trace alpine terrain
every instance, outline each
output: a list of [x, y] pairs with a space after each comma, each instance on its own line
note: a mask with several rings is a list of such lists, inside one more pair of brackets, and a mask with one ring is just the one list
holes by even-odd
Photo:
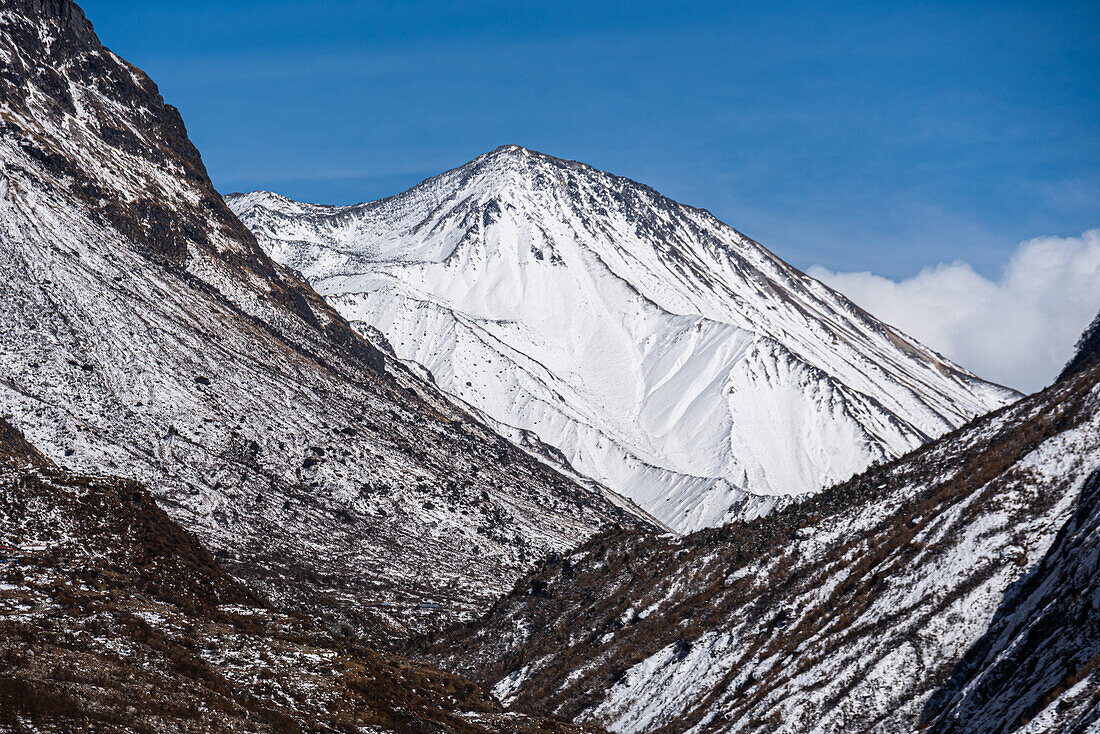
[[547, 551], [564, 551], [606, 525], [652, 526], [630, 503], [593, 484], [579, 485], [496, 434], [390, 355], [384, 339], [363, 337], [295, 276], [269, 259], [216, 193], [174, 107], [165, 104], [152, 80], [102, 46], [79, 8], [67, 0], [0, 0], [0, 412], [51, 460], [86, 475], [126, 475], [146, 485], [173, 520], [196, 534], [226, 568], [283, 606], [293, 604], [326, 615], [332, 625], [388, 639], [484, 608]]
[[432, 652], [488, 686], [517, 710], [550, 712], [620, 732], [824, 732], [1094, 732], [1100, 724], [1100, 328], [1099, 321], [1082, 341], [1079, 353], [1054, 385], [933, 442], [764, 519], [672, 538], [625, 531], [601, 534], [567, 555], [550, 558], [479, 622], [454, 630]]
[[219, 196], [178, 114], [146, 75], [105, 48], [72, 0], [0, 0], [0, 732], [339, 732], [427, 734], [794, 732], [1100, 732], [1100, 315], [1053, 386], [1028, 398], [980, 379], [891, 328], [711, 216], [626, 179], [508, 145], [387, 200], [341, 208], [296, 203], [271, 193]]
[[673, 529], [686, 531], [767, 513], [784, 496], [807, 494], [849, 477], [874, 462], [895, 457], [1019, 396], [1010, 390], [983, 381], [869, 315], [839, 294], [795, 269], [705, 211], [677, 203], [636, 182], [514, 146], [504, 146], [396, 196], [347, 208], [302, 204], [265, 191], [227, 197], [230, 205], [275, 260], [297, 270], [362, 333], [380, 330], [400, 358], [425, 365], [443, 390], [481, 410], [502, 427], [533, 432], [581, 473], [629, 497]]
[[452, 732], [463, 734], [581, 732], [583, 728], [504, 712], [488, 691], [454, 676], [335, 637], [303, 615], [279, 612], [217, 566], [210, 553], [159, 509], [148, 491], [131, 480], [74, 474], [52, 463], [0, 418], [0, 732], [136, 731], [275, 732], [323, 731]]

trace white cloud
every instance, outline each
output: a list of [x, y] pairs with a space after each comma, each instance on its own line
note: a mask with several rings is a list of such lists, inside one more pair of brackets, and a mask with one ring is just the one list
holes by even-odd
[[816, 265], [807, 272], [838, 290], [877, 317], [893, 325], [984, 378], [1030, 392], [1049, 384], [1071, 356], [1076, 339], [1100, 310], [1100, 230], [1091, 230], [1076, 238], [1043, 237], [1020, 243], [1000, 278], [992, 281], [975, 272], [969, 264], [958, 261], [924, 269], [914, 277], [897, 282], [868, 272], [835, 273]]

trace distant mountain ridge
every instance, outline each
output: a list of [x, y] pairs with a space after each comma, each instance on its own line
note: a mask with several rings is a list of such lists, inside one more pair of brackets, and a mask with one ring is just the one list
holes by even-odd
[[630, 497], [660, 520], [681, 532], [758, 514], [790, 496], [806, 494], [848, 477], [875, 461], [892, 458], [1019, 396], [1013, 391], [983, 381], [885, 324], [702, 210], [674, 202], [641, 183], [514, 146], [504, 146], [395, 196], [365, 204], [337, 207], [298, 203], [269, 192], [230, 195], [227, 202], [275, 260], [302, 273], [324, 297], [359, 329], [378, 328], [400, 357], [426, 365], [442, 388], [504, 424], [531, 431], [560, 451], [577, 470]]

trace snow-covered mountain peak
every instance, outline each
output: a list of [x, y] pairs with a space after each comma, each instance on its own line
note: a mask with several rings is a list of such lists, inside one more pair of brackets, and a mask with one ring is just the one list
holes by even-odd
[[455, 170], [468, 172], [511, 172], [532, 171], [538, 169], [545, 171], [553, 169], [572, 169], [585, 170], [598, 173], [598, 170], [582, 162], [559, 158], [515, 144], [505, 144], [483, 154]]
[[898, 455], [1016, 397], [1012, 391], [985, 382], [875, 318], [707, 212], [669, 200], [648, 186], [585, 165], [505, 145], [392, 197], [346, 208], [296, 203], [265, 192], [227, 197], [231, 206], [275, 260], [298, 270], [349, 320], [381, 330], [401, 358], [425, 364], [442, 387], [500, 422], [533, 432], [563, 452], [576, 469], [626, 494], [670, 526], [686, 530], [768, 510], [782, 496], [813, 492], [878, 460]]

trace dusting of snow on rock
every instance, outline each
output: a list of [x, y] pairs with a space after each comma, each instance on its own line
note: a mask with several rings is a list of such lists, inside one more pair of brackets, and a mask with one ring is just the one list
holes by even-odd
[[[125, 475], [145, 483], [174, 519], [199, 536], [224, 565], [274, 598], [370, 634], [399, 635], [471, 614], [502, 593], [544, 552], [566, 550], [605, 524], [636, 522], [626, 503], [591, 484], [583, 488], [498, 435], [392, 356], [382, 338], [363, 337], [299, 279], [269, 259], [216, 193], [175, 109], [165, 104], [152, 80], [101, 46], [78, 8], [63, 0], [0, 5], [0, 165], [0, 411], [56, 463], [90, 475]], [[439, 606], [416, 611], [420, 600]]]
[[550, 559], [494, 606], [492, 613], [439, 642], [436, 649], [450, 668], [490, 684], [524, 665], [524, 681], [510, 692], [512, 707], [592, 723], [621, 734], [649, 732], [810, 732], [1017, 731], [1086, 731], [1100, 719], [1097, 570], [1100, 544], [1100, 368], [1095, 365], [913, 452], [761, 519], [671, 538], [626, 532], [597, 536], [567, 558]]

